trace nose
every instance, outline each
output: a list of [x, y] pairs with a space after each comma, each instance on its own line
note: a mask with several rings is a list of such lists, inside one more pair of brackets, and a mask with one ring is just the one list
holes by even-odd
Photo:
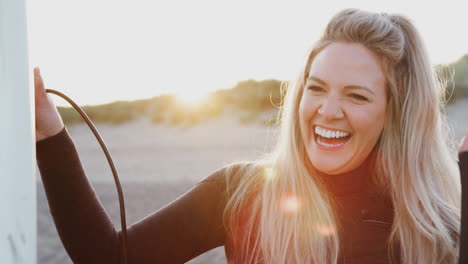
[[330, 98], [326, 98], [328, 99], [324, 99], [322, 103], [319, 107], [318, 112], [323, 118], [328, 120], [339, 119], [344, 117], [344, 114], [339, 103], [338, 104], [337, 100]]

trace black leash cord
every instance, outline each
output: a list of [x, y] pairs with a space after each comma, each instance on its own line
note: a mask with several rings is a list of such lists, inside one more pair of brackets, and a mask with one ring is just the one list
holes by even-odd
[[89, 118], [83, 110], [74, 102], [70, 98], [63, 94], [55, 90], [50, 89], [46, 89], [46, 92], [49, 93], [55, 94], [63, 98], [75, 108], [90, 128], [97, 139], [99, 143], [105, 154], [112, 171], [114, 178], [118, 194], [120, 208], [121, 226], [122, 231], [121, 250], [122, 250], [121, 255], [122, 264], [127, 264], [127, 246], [126, 248], [127, 240], [127, 232], [126, 223], [125, 208], [123, 194], [120, 182], [114, 164], [105, 144], [97, 130]]

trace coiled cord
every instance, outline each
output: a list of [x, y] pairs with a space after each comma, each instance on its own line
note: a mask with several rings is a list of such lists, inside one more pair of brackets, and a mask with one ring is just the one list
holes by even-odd
[[46, 92], [54, 94], [60, 96], [73, 106], [90, 128], [98, 141], [105, 154], [112, 171], [117, 190], [119, 200], [122, 235], [121, 248], [121, 264], [127, 264], [127, 247], [126, 249], [127, 241], [127, 232], [126, 223], [125, 208], [123, 194], [119, 178], [112, 159], [106, 146], [97, 130], [89, 118], [83, 110], [74, 102], [70, 98], [63, 94], [55, 90], [50, 89], [46, 89]]

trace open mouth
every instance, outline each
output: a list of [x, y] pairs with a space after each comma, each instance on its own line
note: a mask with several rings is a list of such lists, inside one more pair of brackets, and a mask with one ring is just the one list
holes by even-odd
[[315, 132], [315, 128], [313, 131], [315, 143], [319, 145], [323, 146], [327, 148], [337, 148], [345, 144], [351, 139], [352, 135], [353, 134], [350, 134], [344, 137], [333, 138], [329, 138], [321, 136]]

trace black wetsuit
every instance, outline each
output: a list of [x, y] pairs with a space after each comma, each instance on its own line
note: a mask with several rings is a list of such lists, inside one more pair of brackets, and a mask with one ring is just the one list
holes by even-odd
[[[119, 263], [120, 232], [115, 229], [88, 180], [83, 169], [73, 142], [65, 128], [58, 134], [36, 143], [37, 160], [52, 215], [61, 240], [71, 259], [76, 263]], [[224, 245], [228, 261], [235, 262], [236, 249], [229, 246], [222, 219], [222, 215], [227, 199], [223, 169], [219, 169], [203, 180], [182, 196], [168, 205], [128, 227], [128, 263], [183, 263], [213, 248]], [[365, 177], [350, 179], [346, 177], [335, 177], [330, 179], [330, 190], [338, 203], [338, 216], [343, 232], [340, 236], [341, 246], [339, 263], [389, 263], [386, 244], [393, 218], [392, 201], [377, 191], [370, 192], [364, 182]], [[466, 178], [468, 169], [468, 151], [460, 154], [460, 167]], [[392, 257], [399, 259], [398, 254], [394, 253]]]

